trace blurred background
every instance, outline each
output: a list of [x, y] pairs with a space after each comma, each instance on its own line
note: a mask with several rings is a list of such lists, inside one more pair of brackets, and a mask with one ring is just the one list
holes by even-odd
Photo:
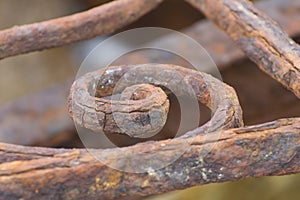
[[[13, 57], [0, 60], [0, 142], [8, 142], [18, 144], [69, 148], [82, 146], [72, 122], [66, 114], [65, 101], [71, 81], [73, 80], [81, 62], [91, 49], [99, 43], [104, 38], [97, 38], [92, 40], [53, 49]], [[244, 113], [244, 120], [246, 125], [261, 123], [285, 117], [291, 117], [300, 116], [300, 101], [290, 92], [285, 89], [278, 83], [270, 78], [258, 69], [252, 62], [245, 58], [220, 69], [223, 81], [234, 87], [239, 97]], [[176, 200], [183, 199], [197, 200], [256, 199], [266, 200], [299, 199], [300, 195], [300, 174], [281, 177], [248, 178], [248, 179], [231, 183], [213, 184], [197, 187], [148, 198], [153, 200], [164, 199]], [[0, 29], [5, 29], [13, 26], [37, 22], [75, 13], [110, 1], [92, 0], [54, 0], [50, 1], [30, 0], [0, 0]], [[163, 27], [178, 30], [184, 29], [199, 21], [204, 19], [202, 15], [182, 0], [166, 0], [162, 5], [129, 26], [121, 29], [120, 31], [138, 27], [151, 26]], [[45, 97], [52, 95], [45, 103], [38, 102], [41, 95]], [[209, 113], [202, 118], [203, 122], [208, 120]], [[133, 63], [138, 63], [143, 61], [137, 60], [129, 60]], [[300, 38], [300, 34], [294, 38], [297, 42]], [[45, 104], [50, 108], [45, 111]], [[122, 59], [116, 62], [122, 64]], [[300, 9], [293, 11], [300, 13]], [[274, 0], [283, 2], [286, 0]], [[56, 93], [58, 97], [53, 99]]]

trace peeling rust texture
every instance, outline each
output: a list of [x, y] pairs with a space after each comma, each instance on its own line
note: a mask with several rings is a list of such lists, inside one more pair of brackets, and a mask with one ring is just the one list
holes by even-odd
[[[114, 2], [101, 7], [95, 8], [85, 13], [76, 14], [76, 20], [80, 19], [83, 22], [77, 21], [78, 24], [68, 22], [74, 20], [74, 15], [67, 17], [29, 25], [22, 26], [0, 31], [0, 59], [7, 57], [39, 50], [60, 46], [74, 42], [87, 39], [94, 37], [111, 33], [120, 27], [134, 21], [133, 17], [139, 17], [155, 7], [156, 5], [152, 0], [148, 1], [143, 5], [143, 1], [135, 1], [136, 6], [129, 7], [125, 5], [128, 0], [124, 1]], [[182, 31], [192, 37], [202, 45], [209, 53], [217, 65], [221, 69], [245, 57], [241, 50], [234, 45], [226, 34], [220, 31], [210, 21], [204, 20]], [[272, 19], [276, 20], [287, 33], [291, 36], [299, 35], [300, 29], [297, 23], [300, 19], [300, 14], [296, 10], [300, 9], [300, 4], [294, 0], [278, 1], [280, 0], [272, 0], [254, 3], [258, 8], [265, 11]], [[142, 60], [145, 63], [151, 63], [153, 60], [159, 63], [173, 63], [168, 61], [174, 60], [174, 56], [167, 57], [155, 54], [156, 55], [145, 57], [134, 57], [134, 59]], [[86, 20], [90, 18], [95, 25], [100, 24], [95, 30], [85, 31], [79, 34], [76, 33], [81, 30], [80, 26], [85, 27]], [[116, 18], [121, 17], [112, 24], [109, 15], [112, 15]], [[126, 15], [126, 9], [131, 9], [134, 15]], [[60, 29], [49, 29], [57, 23], [60, 25]], [[122, 12], [122, 15], [114, 15], [114, 12]], [[141, 5], [147, 8], [146, 10], [140, 8]], [[122, 11], [121, 6], [127, 8]], [[76, 31], [72, 30], [77, 25]], [[108, 10], [109, 14], [103, 14]], [[129, 57], [127, 61], [133, 60]], [[89, 28], [94, 28], [90, 24]], [[42, 31], [43, 35], [38, 34]], [[98, 18], [101, 18], [100, 23]], [[149, 2], [151, 6], [149, 7]]]
[[[36, 143], [36, 141], [41, 141], [40, 135], [48, 136], [51, 137], [64, 132], [74, 131], [74, 129], [70, 129], [71, 125], [66, 112], [56, 112], [57, 119], [62, 119], [59, 121], [60, 129], [42, 128], [41, 130], [41, 126], [36, 124], [37, 120], [42, 121], [45, 127], [54, 127], [56, 120], [49, 120], [48, 115], [42, 115], [30, 114], [33, 112], [24, 108], [24, 105], [30, 105], [32, 102], [32, 97], [37, 102], [56, 102], [55, 108], [63, 108], [65, 105], [65, 95], [60, 94], [67, 94], [69, 88], [65, 88], [66, 82], [56, 87], [55, 92], [51, 89], [47, 89], [41, 92], [31, 95], [27, 98], [23, 98], [13, 103], [9, 106], [0, 109], [1, 116], [7, 115], [12, 116], [15, 121], [24, 122], [24, 115], [30, 127], [26, 126], [21, 123], [11, 123], [6, 120], [2, 120], [0, 123], [0, 133], [7, 133], [2, 136], [3, 141], [11, 142], [15, 138], [25, 138], [18, 135], [27, 135], [25, 140], [20, 141], [14, 140], [17, 144], [31, 145]], [[203, 45], [215, 62], [220, 70], [241, 59], [246, 58], [242, 51], [238, 48], [236, 46], [225, 33], [221, 31], [209, 21], [203, 20], [184, 30], [183, 33], [187, 34]], [[294, 36], [299, 35], [300, 29], [298, 23], [300, 20], [300, 13], [295, 11], [300, 9], [300, 5], [298, 1], [292, 0], [281, 1], [275, 0], [256, 2], [255, 5], [262, 10], [263, 10], [275, 20], [278, 21], [281, 26], [289, 35]], [[164, 56], [162, 51], [162, 55], [157, 53], [144, 55], [130, 55], [114, 64], [120, 64], [153, 63], [153, 62], [166, 63], [175, 63], [180, 66], [180, 60], [179, 60], [171, 54], [169, 57]], [[47, 103], [42, 108], [44, 113], [53, 113], [53, 107]], [[164, 39], [159, 39], [159, 43], [165, 43]], [[31, 132], [40, 133], [29, 135]], [[47, 140], [47, 137], [43, 137], [44, 139]]]
[[292, 40], [288, 36], [279, 26], [279, 25], [265, 14], [253, 6], [251, 2], [244, 0], [185, 0], [204, 13], [209, 19], [215, 23], [230, 36], [252, 61], [256, 63], [263, 71], [282, 84], [288, 89], [292, 91], [300, 99], [300, 50], [299, 45]]
[[[200, 102], [207, 106], [214, 113], [210, 121], [204, 125], [192, 131], [188, 132], [189, 136], [196, 134], [202, 134], [222, 129], [243, 126], [242, 113], [235, 91], [229, 86], [220, 81], [208, 74], [185, 68], [173, 65], [161, 64], [145, 64], [141, 65], [127, 65], [104, 68], [84, 75], [74, 82], [69, 97], [68, 105], [70, 114], [76, 124], [85, 128], [95, 131], [103, 131], [106, 133], [114, 133], [125, 134], [131, 137], [146, 137], [147, 134], [155, 132], [164, 126], [168, 112], [169, 102], [165, 93], [156, 88], [162, 87], [172, 91], [175, 95], [195, 97]], [[140, 99], [134, 99], [130, 98], [134, 91], [139, 92], [139, 88], [145, 91], [147, 85], [149, 94]], [[105, 97], [122, 92], [119, 99], [107, 99]], [[125, 91], [131, 87], [135, 87], [133, 90]], [[158, 87], [149, 87], [149, 83]], [[144, 121], [145, 118], [149, 118], [149, 120]]]
[[20, 26], [16, 26], [12, 28], [4, 30], [0, 32], [0, 59], [11, 56], [61, 46], [102, 35], [109, 34], [126, 25], [136, 20], [156, 7], [163, 0], [117, 0], [81, 13], [38, 23]]
[[[210, 21], [206, 20], [202, 20], [181, 31], [185, 34], [191, 37], [204, 47], [215, 63], [220, 71], [222, 70], [239, 60], [246, 58], [245, 54], [234, 43], [226, 33], [222, 31]], [[274, 20], [278, 22], [283, 29], [285, 31], [292, 37], [299, 35], [300, 31], [300, 26], [297, 25], [300, 20], [300, 13], [297, 11], [300, 10], [300, 3], [296, 0], [269, 0], [267, 1], [260, 1], [255, 3], [256, 7], [264, 11]], [[168, 54], [163, 51], [157, 51], [153, 52], [147, 52], [147, 54], [141, 54], [140, 52], [132, 53], [115, 62], [114, 65], [132, 64], [151, 63], [157, 63], [174, 64], [184, 66], [190, 63], [184, 62], [173, 54]], [[153, 41], [154, 44], [164, 44], [160, 46], [169, 46], [173, 49], [178, 48], [187, 48], [185, 52], [190, 52], [187, 46], [178, 46], [178, 38], [174, 35], [166, 36]], [[206, 55], [199, 55], [198, 59], [209, 69], [215, 66], [210, 66], [211, 62]]]
[[[300, 172], [300, 118], [278, 120], [264, 124], [240, 128], [219, 131], [210, 133], [211, 139], [207, 140], [207, 136], [201, 135], [186, 139], [180, 138], [155, 142], [150, 142], [139, 144], [129, 147], [123, 147], [124, 151], [141, 153], [146, 158], [153, 159], [153, 152], [159, 152], [166, 159], [178, 153], [183, 140], [189, 142], [189, 147], [179, 159], [165, 168], [155, 171], [150, 169], [145, 173], [127, 173], [115, 170], [104, 165], [93, 157], [83, 149], [75, 149], [71, 150], [25, 147], [0, 143], [0, 199], [15, 199], [19, 198], [30, 199], [122, 199], [152, 195], [199, 185], [239, 180], [248, 177], [256, 177], [291, 174]], [[119, 169], [131, 162], [139, 164], [139, 155], [134, 161], [118, 157], [116, 148], [107, 150], [95, 150], [96, 154], [117, 164]], [[167, 146], [167, 151], [161, 148]]]
[[[146, 106], [147, 110], [151, 110], [152, 102], [148, 100], [154, 90], [163, 95], [156, 86], [164, 86], [164, 80], [178, 88], [179, 93], [190, 94], [178, 81], [184, 76], [186, 81], [191, 84], [200, 102], [208, 106], [215, 113], [210, 122], [190, 134], [170, 140], [152, 141], [122, 148], [122, 152], [134, 152], [149, 160], [153, 159], [153, 153], [157, 153], [163, 159], [167, 160], [182, 151], [181, 145], [186, 142], [188, 146], [181, 157], [171, 164], [159, 170], [154, 171], [150, 166], [145, 173], [127, 173], [115, 170], [103, 164], [90, 155], [85, 149], [61, 149], [26, 147], [0, 143], [0, 199], [116, 199], [137, 198], [200, 185], [238, 180], [248, 177], [255, 177], [294, 174], [300, 172], [300, 118], [281, 119], [263, 124], [245, 127], [222, 130], [226, 128], [242, 125], [240, 108], [234, 90], [225, 84], [205, 74], [176, 66], [160, 64], [145, 64], [147, 65], [118, 66], [99, 71], [89, 73], [74, 83], [69, 101], [69, 108], [73, 115], [75, 110], [70, 109], [70, 102], [74, 103], [83, 113], [78, 112], [73, 116], [81, 116], [82, 126], [94, 126], [94, 119], [106, 119], [93, 116], [109, 113], [108, 107], [112, 101], [107, 101], [104, 97], [111, 94], [114, 87], [118, 91], [124, 91], [124, 99], [129, 97], [133, 100], [146, 100], [141, 104], [130, 104], [138, 112]], [[228, 33], [252, 60], [256, 62], [261, 68], [300, 97], [299, 84], [299, 55], [300, 49], [272, 20], [253, 7], [251, 3], [241, 0], [186, 0], [201, 10], [212, 20]], [[138, 166], [143, 164], [139, 155], [130, 159], [119, 154], [117, 148], [111, 149], [96, 149], [92, 152], [120, 169], [125, 168], [133, 163]], [[129, 73], [124, 83], [133, 83], [130, 78], [135, 79], [134, 84], [115, 86], [116, 82], [125, 71]], [[168, 101], [163, 98], [157, 101], [160, 108]], [[89, 94], [93, 88], [96, 92], [96, 97]], [[121, 112], [124, 107], [120, 105], [116, 109]], [[154, 81], [145, 81], [148, 75]], [[155, 86], [143, 85], [147, 82]], [[198, 134], [204, 132], [209, 132], [209, 134]], [[128, 71], [134, 67], [138, 69]], [[142, 73], [149, 73], [146, 77]], [[98, 84], [92, 84], [99, 80]]]
[[[221, 70], [239, 60], [245, 58], [245, 54], [234, 43], [227, 34], [219, 30], [212, 22], [209, 21], [199, 22], [183, 31], [184, 33], [190, 36], [200, 43], [208, 52], [218, 67]], [[254, 4], [258, 9], [262, 10], [269, 16], [274, 20], [278, 22], [285, 32], [289, 34], [292, 37], [299, 35], [300, 31], [300, 26], [297, 25], [300, 20], [300, 13], [298, 12], [300, 9], [300, 5], [299, 1], [295, 0], [270, 0], [266, 1], [259, 1]]]

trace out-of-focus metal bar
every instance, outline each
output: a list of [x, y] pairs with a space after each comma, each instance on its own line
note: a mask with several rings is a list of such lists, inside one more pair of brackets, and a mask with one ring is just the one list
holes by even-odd
[[12, 103], [3, 106], [0, 110], [0, 141], [10, 143], [28, 145], [36, 144], [42, 141], [45, 146], [49, 146], [46, 141], [50, 144], [50, 139], [61, 133], [71, 132], [75, 130], [74, 125], [67, 113], [66, 102], [68, 91], [71, 84], [71, 80], [64, 83], [35, 94], [24, 97]]
[[8, 29], [0, 31], [0, 59], [25, 53], [42, 50], [65, 45], [75, 42], [92, 38], [97, 36], [109, 34], [124, 26], [129, 24], [153, 9], [164, 0], [117, 0], [81, 13], [33, 24], [18, 26]]
[[[66, 97], [71, 83], [66, 83], [56, 86], [56, 89], [51, 88], [19, 100], [10, 104], [0, 109], [0, 140], [3, 142], [10, 142], [27, 145], [36, 143], [42, 135], [44, 139], [53, 135], [61, 133], [61, 131], [69, 131], [70, 127], [74, 132], [74, 128], [65, 108], [66, 104]], [[227, 35], [210, 22], [206, 21], [200, 21], [182, 32], [192, 37], [204, 46], [212, 57], [219, 68], [222, 69], [232, 63], [246, 57], [238, 47], [237, 48]], [[259, 9], [263, 10], [270, 16], [279, 23], [288, 34], [292, 36], [297, 36], [300, 32], [300, 28], [297, 24], [300, 20], [300, 13], [296, 11], [300, 9], [300, 2], [296, 0], [272, 0], [259, 2], [255, 4]], [[174, 63], [174, 56], [169, 57], [161, 56], [158, 54], [151, 54], [146, 57], [138, 54], [134, 54], [127, 57], [121, 62], [128, 62], [132, 64], [139, 63], [151, 62], [156, 58], [155, 62], [170, 63]], [[43, 104], [39, 109], [31, 106], [34, 98], [37, 103], [39, 102]], [[53, 119], [49, 121], [49, 115], [39, 114], [29, 114], [36, 113], [36, 109], [41, 113], [56, 113], [52, 115]], [[53, 129], [42, 128], [45, 126]], [[56, 112], [52, 110], [60, 110], [60, 112]], [[58, 124], [56, 119], [60, 119]], [[59, 130], [54, 127], [60, 127]], [[41, 121], [43, 125], [40, 125]]]

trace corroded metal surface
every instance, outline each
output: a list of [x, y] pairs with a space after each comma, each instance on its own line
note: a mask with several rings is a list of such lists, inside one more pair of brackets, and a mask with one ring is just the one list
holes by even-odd
[[[130, 101], [118, 101], [105, 99], [106, 96], [112, 95], [113, 89], [117, 93], [132, 85], [141, 84], [151, 84], [170, 89], [174, 94], [192, 96], [211, 109], [213, 114], [212, 119], [204, 125], [188, 133], [189, 135], [206, 133], [221, 129], [243, 126], [242, 113], [235, 91], [229, 86], [207, 74], [173, 65], [159, 64], [143, 64], [145, 65], [120, 66], [104, 68], [84, 75], [75, 81], [71, 89], [69, 104], [69, 111], [76, 124], [94, 131], [102, 130], [108, 132], [126, 134], [132, 137], [144, 136], [150, 132], [154, 132], [163, 127], [167, 116], [168, 102], [165, 95], [157, 92], [154, 93], [156, 87], [152, 88], [150, 92], [156, 94], [140, 100], [124, 99]], [[119, 123], [114, 122], [118, 119]]]
[[126, 25], [136, 20], [157, 6], [163, 0], [117, 0], [81, 13], [38, 23], [20, 26], [16, 26], [12, 28], [0, 31], [0, 59], [3, 58], [16, 55], [60, 46], [102, 35], [109, 34]]
[[[235, 121], [241, 113], [233, 90], [224, 84], [220, 91], [219, 82], [204, 74], [172, 66], [169, 72], [160, 76], [169, 75], [168, 81], [179, 80], [173, 77], [182, 74], [188, 74], [188, 81], [194, 88], [199, 100], [216, 112], [206, 128], [217, 127], [216, 131], [203, 135], [204, 130], [194, 132], [193, 137], [181, 137], [168, 140], [148, 142], [122, 148], [123, 152], [135, 152], [137, 156], [130, 160], [121, 156], [116, 148], [103, 150], [99, 149], [92, 152], [114, 164], [120, 169], [132, 164], [141, 165], [140, 155], [149, 160], [153, 159], [153, 152], [162, 155], [156, 162], [167, 159], [181, 151], [182, 144], [187, 142], [189, 146], [181, 157], [171, 164], [159, 170], [154, 171], [150, 166], [146, 173], [127, 173], [115, 170], [94, 159], [86, 150], [80, 149], [67, 150], [63, 149], [39, 148], [26, 147], [4, 144], [0, 144], [0, 197], [4, 199], [26, 198], [51, 199], [122, 199], [152, 195], [203, 184], [238, 180], [247, 177], [254, 177], [300, 173], [300, 118], [282, 119], [268, 123], [245, 127], [223, 130], [218, 129], [227, 127], [222, 125], [225, 119], [229, 120], [229, 124], [233, 126], [238, 125], [242, 121]], [[278, 26], [264, 14], [253, 7], [248, 1], [240, 0], [187, 0], [202, 11], [229, 34], [253, 61], [257, 63], [264, 71], [287, 87], [299, 97], [299, 57], [300, 47], [288, 38]], [[76, 99], [72, 97], [70, 101], [74, 101], [84, 109], [111, 92], [116, 76], [129, 67], [112, 67], [100, 84], [104, 90], [99, 89], [96, 98], [86, 94], [89, 88], [78, 88], [80, 95]], [[149, 90], [145, 90], [146, 94], [139, 92], [131, 98], [143, 98], [147, 99]], [[148, 72], [154, 74], [163, 70], [152, 70]], [[93, 87], [93, 85], [80, 84], [81, 87]], [[184, 88], [177, 84], [179, 90], [186, 92]], [[84, 76], [82, 83], [90, 78]], [[168, 70], [168, 65], [158, 65], [163, 67]], [[132, 91], [123, 95], [132, 96]], [[97, 107], [92, 107], [92, 112], [97, 111]], [[221, 122], [221, 127], [214, 122]], [[96, 71], [95, 80], [99, 80], [97, 75]], [[155, 65], [151, 65], [151, 69], [155, 69]], [[171, 70], [176, 68], [176, 73]], [[155, 90], [152, 86], [150, 91]]]
[[232, 38], [251, 60], [257, 64], [260, 68], [262, 70], [282, 84], [288, 89], [292, 91], [300, 99], [300, 50], [299, 45], [292, 40], [281, 28], [278, 24], [265, 14], [256, 8], [249, 2], [245, 0], [185, 0], [203, 12], [210, 20], [214, 22]]
[[[216, 139], [206, 140], [202, 134], [189, 139], [190, 147], [177, 161], [162, 169], [155, 171], [150, 170], [145, 173], [127, 173], [115, 170], [102, 164], [83, 149], [75, 149], [71, 150], [27, 147], [4, 144], [0, 144], [0, 197], [4, 199], [14, 199], [18, 198], [33, 199], [122, 199], [145, 196], [186, 188], [197, 185], [238, 180], [248, 177], [254, 177], [291, 174], [300, 172], [300, 120], [295, 118], [278, 120], [264, 124], [247, 127], [219, 131], [210, 134], [212, 138], [216, 138], [215, 134], [221, 136]], [[152, 152], [161, 153], [163, 159], [167, 159], [181, 150], [182, 142], [188, 140], [181, 138], [176, 139], [138, 144], [130, 147], [124, 147], [124, 150], [134, 152], [152, 160]], [[95, 149], [95, 153], [114, 162], [118, 160], [117, 164], [121, 167], [127, 164], [128, 160], [117, 157], [114, 149], [104, 151]], [[133, 162], [138, 165], [140, 160], [138, 155]], [[169, 146], [167, 150], [161, 149], [163, 145]]]
[[[0, 109], [1, 116], [9, 115], [16, 123], [11, 123], [6, 120], [0, 120], [0, 131], [3, 135], [2, 137], [4, 141], [12, 141], [18, 138], [21, 140], [19, 141], [15, 140], [16, 143], [28, 145], [37, 143], [36, 142], [41, 139], [36, 134], [43, 133], [42, 135], [51, 137], [64, 132], [74, 131], [74, 130], [66, 112], [55, 112], [56, 118], [59, 119], [60, 130], [55, 129], [43, 128], [43, 126], [35, 125], [37, 121], [42, 121], [44, 126], [51, 127], [56, 126], [57, 121], [47, 117], [50, 115], [40, 115], [32, 114], [32, 109], [43, 109], [45, 113], [53, 113], [53, 109], [52, 104], [46, 103], [40, 108], [34, 108], [30, 107], [25, 109], [25, 105], [31, 105], [33, 101], [40, 102], [54, 102], [56, 103], [55, 107], [62, 108], [65, 106], [65, 97], [70, 89], [66, 87], [67, 82], [60, 85], [54, 90], [51, 88], [41, 92], [34, 94], [27, 98], [23, 98], [11, 104]], [[215, 62], [220, 70], [226, 68], [226, 66], [239, 60], [245, 58], [244, 53], [238, 48], [236, 46], [225, 33], [221, 31], [209, 21], [204, 20], [184, 30], [183, 33], [187, 34], [203, 45]], [[300, 19], [300, 14], [294, 10], [300, 10], [300, 5], [298, 1], [292, 0], [280, 1], [282, 0], [271, 0], [269, 1], [256, 2], [255, 5], [260, 9], [265, 11], [270, 16], [277, 21], [289, 35], [294, 36], [299, 34], [300, 28], [297, 24]], [[147, 56], [135, 54], [127, 56], [115, 63], [121, 65], [126, 63], [130, 64], [155, 62], [164, 63], [175, 63], [180, 66], [181, 62], [177, 58], [172, 55], [168, 57], [164, 56], [164, 52], [147, 54]], [[31, 126], [23, 126], [17, 121], [24, 122], [24, 117], [26, 122]], [[160, 39], [156, 42], [164, 43], [164, 41]], [[25, 136], [26, 140], [22, 137], [17, 137], [18, 135]], [[48, 141], [47, 137], [44, 138]]]
[[[202, 20], [181, 31], [191, 37], [204, 47], [204, 48], [216, 64], [219, 70], [223, 70], [232, 64], [238, 61], [247, 58], [243, 52], [230, 38], [226, 33], [222, 31], [210, 21], [206, 20]], [[258, 1], [254, 4], [258, 9], [262, 10], [280, 25], [286, 33], [288, 33], [292, 38], [300, 34], [300, 26], [298, 26], [298, 21], [300, 21], [300, 13], [296, 11], [300, 9], [300, 3], [296, 0], [270, 0], [266, 1]], [[153, 63], [159, 63], [174, 64], [184, 66], [188, 66], [191, 64], [185, 62], [174, 54], [169, 54], [163, 51], [149, 51], [145, 54], [143, 54], [139, 51], [137, 51], [125, 56], [113, 63], [116, 65], [130, 64]], [[186, 48], [186, 52], [189, 52], [189, 48], [177, 42], [179, 38], [175, 35], [166, 36], [153, 41], [152, 44], [157, 44], [169, 46], [173, 48]], [[210, 61], [207, 61], [208, 57], [200, 55], [196, 59], [202, 61], [208, 69], [213, 67]]]

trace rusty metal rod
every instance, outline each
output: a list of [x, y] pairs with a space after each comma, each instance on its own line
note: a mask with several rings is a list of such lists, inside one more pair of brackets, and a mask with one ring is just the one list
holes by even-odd
[[[205, 134], [216, 130], [232, 128], [243, 126], [242, 111], [236, 94], [233, 88], [215, 78], [208, 74], [174, 65], [166, 64], [144, 64], [140, 65], [134, 65], [112, 66], [94, 71], [86, 74], [75, 80], [71, 88], [68, 104], [70, 114], [76, 124], [80, 126], [91, 130], [95, 132], [127, 135], [133, 138], [149, 137], [153, 132], [157, 133], [165, 124], [168, 113], [170, 102], [163, 90], [160, 87], [166, 88], [178, 97], [186, 95], [207, 106], [213, 114], [212, 118], [204, 125], [188, 133], [189, 137], [196, 133]], [[112, 98], [107, 98], [112, 95], [121, 92], [121, 97], [116, 99]], [[132, 100], [132, 95], [137, 96]]]
[[201, 11], [212, 21], [228, 34], [245, 53], [248, 57], [260, 67], [260, 69], [279, 82], [292, 92], [300, 99], [300, 46], [292, 40], [288, 36], [279, 26], [279, 25], [265, 14], [253, 6], [253, 4], [246, 0], [185, 0]]
[[[244, 53], [242, 51], [230, 38], [226, 33], [222, 31], [214, 24], [207, 20], [203, 20], [181, 31], [191, 37], [204, 47], [204, 48], [209, 54], [220, 70], [224, 69], [235, 62], [246, 58]], [[300, 9], [299, 1], [292, 0], [287, 0], [283, 1], [279, 0], [270, 0], [266, 1], [261, 1], [255, 2], [255, 6], [264, 11], [274, 20], [278, 22], [285, 32], [286, 31], [292, 38], [300, 34], [300, 28], [298, 25], [298, 21], [300, 21], [300, 13], [296, 11]], [[157, 52], [147, 52], [147, 54], [139, 54], [139, 52], [130, 54], [114, 63], [115, 65], [128, 64], [133, 64], [150, 63], [154, 62], [158, 63], [173, 64], [185, 66], [189, 63], [182, 62], [182, 60], [172, 54], [167, 54], [162, 51]], [[170, 35], [152, 42], [162, 44], [167, 43], [170, 47], [170, 41], [173, 41], [175, 47], [177, 43], [176, 35]], [[201, 57], [202, 61], [208, 68], [212, 67], [210, 61], [206, 62], [207, 57]], [[176, 48], [186, 48], [180, 46]], [[188, 53], [189, 49], [186, 50]]]
[[[43, 128], [44, 127], [53, 127], [57, 125], [57, 120], [49, 119], [49, 115], [39, 114], [32, 114], [39, 110], [40, 113], [52, 113], [53, 107], [48, 103], [44, 104], [38, 108], [28, 107], [26, 109], [26, 105], [30, 105], [32, 101], [36, 102], [56, 102], [55, 108], [63, 108], [66, 104], [66, 98], [71, 81], [66, 82], [57, 86], [56, 89], [50, 88], [25, 98], [15, 101], [4, 107], [0, 108], [0, 133], [1, 141], [6, 142], [13, 142], [18, 144], [29, 145], [35, 144], [41, 139], [36, 135], [48, 135], [51, 137], [57, 134], [70, 131], [70, 127], [73, 127], [66, 112], [57, 112], [56, 115], [57, 119], [60, 119], [60, 130], [55, 129]], [[231, 41], [229, 37], [210, 22], [205, 20], [197, 23], [194, 25], [184, 30], [183, 33], [188, 34], [204, 46], [221, 70], [230, 64], [246, 57], [244, 53]], [[262, 10], [263, 10], [280, 24], [291, 36], [297, 36], [300, 32], [300, 28], [297, 24], [300, 19], [300, 13], [294, 11], [300, 9], [300, 4], [294, 0], [279, 1], [275, 0], [268, 1], [256, 2], [255, 5]], [[155, 54], [155, 57], [150, 54], [148, 57], [137, 55], [130, 56], [118, 64], [132, 63], [138, 60], [142, 60], [142, 62], [151, 62], [153, 58], [157, 59], [160, 63], [171, 63], [177, 58], [171, 57], [167, 59], [159, 54]], [[23, 126], [24, 118], [25, 120], [31, 126]], [[4, 118], [6, 117], [14, 120], [14, 124]], [[15, 135], [25, 136], [18, 139]], [[43, 126], [39, 125], [37, 121], [42, 122]], [[29, 135], [33, 133], [36, 133], [34, 137]], [[36, 104], [41, 105], [42, 103]]]
[[[119, 199], [137, 196], [146, 196], [189, 187], [196, 185], [237, 180], [247, 177], [257, 177], [271, 175], [282, 175], [300, 172], [300, 136], [299, 132], [300, 122], [299, 118], [283, 119], [263, 124], [242, 128], [218, 131], [205, 135], [197, 135], [191, 138], [179, 138], [157, 142], [150, 142], [123, 148], [124, 151], [138, 153], [130, 159], [122, 157], [117, 153], [117, 149], [99, 150], [93, 152], [110, 161], [120, 168], [132, 164], [139, 166], [140, 154], [144, 158], [153, 159], [153, 153], [157, 152], [166, 159], [181, 151], [182, 143], [189, 142], [188, 148], [180, 158], [170, 165], [154, 172], [150, 167], [147, 173], [126, 173], [109, 168], [96, 160], [83, 150], [60, 150], [40, 148], [31, 148], [11, 145], [1, 144], [2, 162], [0, 166], [0, 194], [4, 198], [62, 198], [93, 199], [97, 198], [108, 199]], [[293, 64], [295, 60], [293, 56], [300, 48], [292, 43], [281, 43], [281, 39], [290, 41], [272, 21], [256, 10], [247, 1], [240, 1], [212, 0], [204, 2], [209, 6], [209, 1], [215, 6], [211, 9], [220, 9], [216, 15], [221, 14], [216, 21], [224, 19], [223, 12], [228, 16], [235, 14], [233, 19], [238, 19], [250, 13], [260, 16], [255, 22], [263, 35], [266, 30], [258, 25], [264, 22], [271, 26], [270, 41], [265, 43], [265, 47], [253, 49], [270, 56], [269, 50], [278, 45], [275, 41], [282, 45], [282, 52], [292, 44], [294, 48], [290, 55], [284, 55], [279, 58], [275, 51], [271, 51], [271, 56], [275, 56], [274, 60], [270, 60], [274, 66], [289, 58], [290, 63], [282, 66], [294, 70]], [[246, 28], [237, 29], [236, 34], [248, 37]], [[275, 71], [270, 74], [281, 81], [286, 79]], [[250, 54], [255, 61], [262, 54]], [[245, 18], [239, 24], [247, 23], [249, 18]], [[256, 46], [255, 40], [248, 45]], [[255, 37], [259, 42], [261, 38], [254, 34]], [[294, 87], [289, 88], [298, 94]], [[273, 30], [280, 31], [276, 35]], [[237, 43], [244, 48], [243, 43]], [[223, 2], [229, 3], [224, 7]], [[296, 78], [300, 78], [296, 72]], [[231, 20], [225, 22], [230, 24]]]
[[[0, 199], [11, 199], [21, 198], [30, 199], [57, 199], [61, 198], [82, 199], [122, 199], [153, 195], [204, 184], [225, 182], [238, 180], [248, 177], [255, 177], [291, 174], [300, 172], [300, 119], [283, 119], [263, 124], [248, 127], [218, 131], [210, 134], [211, 140], [207, 140], [206, 136], [201, 135], [188, 139], [179, 138], [157, 142], [150, 142], [123, 148], [124, 151], [137, 153], [130, 159], [118, 156], [115, 149], [94, 151], [99, 157], [115, 163], [118, 168], [133, 163], [139, 166], [140, 156], [146, 159], [152, 159], [155, 152], [165, 160], [182, 151], [186, 152], [178, 160], [164, 168], [156, 171], [150, 170], [144, 173], [128, 173], [113, 169], [101, 163], [83, 149], [75, 149], [71, 150], [27, 147], [0, 143]], [[181, 149], [184, 141], [190, 144], [187, 149]]]
[[68, 116], [66, 107], [67, 103], [68, 89], [69, 91], [72, 81], [72, 80], [63, 83], [49, 88], [35, 94], [26, 96], [6, 105], [2, 106], [0, 110], [0, 141], [10, 143], [25, 145], [34, 145], [41, 142], [48, 146], [55, 145], [51, 142], [51, 138], [55, 138], [57, 135], [65, 133], [75, 132], [75, 127], [73, 122]]
[[75, 42], [92, 38], [97, 36], [109, 34], [124, 26], [129, 24], [153, 9], [164, 0], [117, 0], [81, 13], [33, 24], [18, 26], [8, 29], [0, 31], [0, 59], [25, 53], [42, 50], [65, 45]]

